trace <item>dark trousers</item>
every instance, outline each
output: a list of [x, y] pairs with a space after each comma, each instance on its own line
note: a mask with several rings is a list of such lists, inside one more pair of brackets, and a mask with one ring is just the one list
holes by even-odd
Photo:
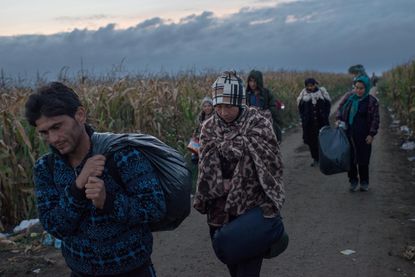
[[319, 129], [320, 129], [316, 122], [309, 126], [304, 126], [303, 129], [304, 134], [303, 135], [304, 142], [309, 146], [309, 151], [310, 149], [311, 156], [315, 161], [319, 161]]
[[[121, 274], [111, 275], [104, 275], [107, 277], [156, 277], [156, 274], [153, 266], [150, 260], [149, 262], [147, 262], [142, 266], [129, 272]], [[95, 275], [87, 275], [74, 272], [72, 272], [70, 277], [88, 277], [97, 276]]]
[[[261, 268], [262, 266], [263, 256], [259, 256], [242, 262], [237, 264], [231, 264], [233, 265], [228, 264], [225, 266], [227, 266], [230, 273], [231, 277], [259, 277], [260, 275]], [[213, 227], [209, 225], [210, 231], [210, 236], [212, 240], [215, 232], [218, 228]]]
[[263, 257], [256, 257], [256, 258], [248, 260], [238, 264], [232, 265], [227, 265], [228, 269], [230, 273], [231, 277], [259, 277], [262, 264]]
[[353, 184], [357, 184], [359, 181], [360, 178], [360, 184], [369, 184], [369, 165], [364, 165], [356, 164], [352, 162], [350, 170], [348, 172], [349, 182]]
[[318, 140], [314, 141], [313, 142], [308, 144], [310, 150], [311, 156], [315, 161], [319, 161], [319, 151]]

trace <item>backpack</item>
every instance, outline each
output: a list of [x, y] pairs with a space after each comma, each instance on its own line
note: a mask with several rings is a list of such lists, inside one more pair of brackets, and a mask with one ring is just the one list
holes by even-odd
[[[191, 200], [190, 195], [192, 186], [191, 181], [190, 172], [182, 155], [176, 150], [160, 141], [160, 140], [150, 135], [134, 133], [126, 134], [102, 133], [94, 132], [91, 137], [92, 151], [92, 155], [101, 154], [107, 157], [109, 174], [121, 187], [125, 188], [126, 184], [122, 182], [121, 177], [113, 161], [112, 156], [114, 152], [127, 147], [136, 147], [150, 162], [153, 166], [159, 179], [165, 198], [167, 210], [164, 218], [158, 222], [150, 223], [150, 227], [153, 232], [172, 230], [178, 227], [185, 218], [190, 214], [191, 204]], [[49, 168], [53, 163], [53, 155], [49, 154], [48, 159]]]

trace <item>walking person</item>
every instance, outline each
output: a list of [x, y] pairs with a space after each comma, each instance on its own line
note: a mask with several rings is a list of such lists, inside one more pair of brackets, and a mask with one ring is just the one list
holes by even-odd
[[[203, 123], [208, 119], [214, 114], [213, 102], [211, 98], [207, 96], [202, 99], [201, 106], [201, 111], [198, 115], [196, 125], [197, 123], [197, 126], [192, 135], [192, 140], [193, 138], [194, 142], [198, 142], [199, 141], [200, 131]], [[199, 156], [197, 151], [199, 150], [197, 149], [193, 149], [191, 159], [194, 164], [198, 163]]]
[[[94, 130], [86, 124], [87, 114], [74, 90], [61, 83], [53, 82], [31, 94], [26, 104], [26, 118], [36, 129], [50, 147], [50, 153], [38, 159], [33, 171], [37, 204], [40, 221], [46, 231], [62, 241], [62, 254], [74, 277], [97, 276], [125, 276], [151, 277], [156, 275], [151, 260], [153, 238], [149, 224], [160, 220], [166, 214], [166, 205], [164, 195], [154, 168], [147, 158], [137, 149], [128, 147], [118, 150], [109, 158], [99, 154], [93, 154], [91, 140]], [[110, 175], [109, 162], [115, 165], [125, 188]]]
[[257, 70], [252, 70], [248, 75], [246, 91], [247, 95], [247, 104], [248, 106], [257, 108], [264, 117], [268, 119], [272, 122], [273, 129], [277, 137], [278, 142], [281, 142], [282, 138], [282, 133], [280, 125], [282, 124], [281, 120], [280, 120], [275, 102], [275, 99], [271, 92], [266, 88], [264, 87], [263, 76], [262, 72]]
[[365, 67], [361, 64], [357, 64], [349, 67], [348, 71], [353, 77], [353, 81], [355, 81], [358, 77], [363, 76], [369, 77], [368, 76], [366, 72]]
[[377, 86], [378, 80], [379, 82], [379, 78], [380, 77], [376, 76], [375, 72], [373, 72], [370, 80], [371, 80], [372, 87], [370, 93], [372, 95], [376, 97], [377, 97], [378, 91]]
[[379, 80], [379, 78], [380, 77], [376, 76], [375, 72], [373, 72], [371, 78], [371, 83], [373, 87], [376, 87]]
[[[260, 272], [265, 252], [269, 251], [271, 243], [279, 240], [284, 232], [280, 213], [284, 200], [284, 191], [282, 177], [282, 163], [279, 146], [270, 121], [265, 119], [257, 110], [246, 106], [246, 95], [243, 81], [233, 72], [227, 72], [219, 76], [212, 86], [212, 95], [215, 112], [213, 116], [205, 122], [201, 130], [200, 140], [201, 144], [197, 189], [194, 200], [194, 208], [202, 214], [206, 214], [213, 246], [217, 257], [226, 264], [232, 277], [260, 276]], [[248, 242], [254, 235], [252, 228], [258, 230], [272, 222], [273, 229], [267, 233], [269, 237], [260, 235], [250, 243]], [[253, 217], [262, 223], [252, 223]], [[249, 224], [243, 224], [247, 220]], [[248, 244], [245, 248], [244, 243]]]
[[348, 68], [348, 73], [352, 75], [353, 77], [352, 83], [352, 87], [354, 87], [354, 83], [359, 77], [364, 76], [368, 77], [367, 73], [366, 72], [365, 67], [361, 64], [355, 64], [357, 65], [353, 65]]
[[213, 101], [211, 97], [207, 96], [203, 98], [201, 102], [201, 111], [198, 115], [197, 120], [197, 127], [194, 132], [192, 136], [199, 137], [201, 128], [203, 123], [212, 116], [213, 116], [214, 112]]
[[343, 98], [339, 106], [336, 117], [338, 123], [344, 122], [347, 135], [349, 139], [351, 147], [351, 166], [348, 174], [350, 185], [350, 191], [354, 192], [358, 190], [360, 182], [360, 191], [368, 191], [369, 187], [369, 165], [371, 154], [373, 140], [378, 131], [380, 118], [379, 117], [379, 105], [377, 99], [369, 93], [371, 87], [370, 80], [367, 76], [359, 76], [354, 82], [354, 87], [353, 91], [346, 94]]
[[324, 126], [329, 124], [329, 120], [331, 101], [329, 94], [324, 87], [319, 87], [317, 81], [312, 78], [307, 78], [304, 82], [305, 88], [300, 93], [297, 99], [297, 104], [301, 120], [303, 132], [303, 142], [308, 145], [310, 150], [313, 161], [310, 166], [317, 166], [319, 161], [319, 142], [318, 138], [320, 129]]

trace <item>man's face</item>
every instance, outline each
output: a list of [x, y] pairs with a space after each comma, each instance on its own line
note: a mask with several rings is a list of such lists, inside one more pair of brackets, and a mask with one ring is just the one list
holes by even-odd
[[85, 118], [85, 114], [83, 108], [79, 108], [79, 109], [73, 118], [67, 115], [62, 115], [50, 117], [42, 116], [36, 121], [36, 129], [42, 136], [45, 142], [57, 149], [61, 153], [59, 154], [65, 155], [73, 153], [79, 145], [84, 128]]

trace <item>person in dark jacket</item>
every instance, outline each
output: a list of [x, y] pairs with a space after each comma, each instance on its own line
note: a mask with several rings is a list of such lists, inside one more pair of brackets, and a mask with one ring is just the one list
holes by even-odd
[[373, 72], [371, 78], [371, 82], [373, 87], [376, 87], [379, 80], [379, 78], [380, 77], [376, 76], [375, 72]]
[[[91, 137], [94, 131], [86, 122], [86, 110], [82, 105], [78, 96], [72, 89], [59, 82], [53, 82], [31, 94], [26, 104], [26, 117], [30, 124], [35, 127], [49, 146], [51, 151], [37, 160], [33, 171], [37, 204], [40, 221], [47, 232], [62, 240], [62, 253], [68, 266], [72, 271], [72, 276], [134, 276], [145, 277], [156, 276], [151, 261], [152, 245], [153, 237], [148, 223], [161, 221], [166, 212], [165, 198], [158, 178], [153, 167], [145, 156], [135, 148], [126, 147], [114, 152], [108, 159], [102, 155], [96, 155], [92, 153]], [[110, 157], [124, 184], [119, 184], [109, 173]]]
[[353, 77], [352, 84], [352, 88], [354, 88], [354, 83], [359, 77], [364, 76], [368, 77], [367, 73], [366, 72], [365, 67], [361, 64], [355, 64], [357, 65], [353, 65], [348, 68], [348, 73], [352, 75]]
[[297, 99], [297, 104], [301, 119], [303, 132], [303, 142], [308, 145], [310, 150], [311, 156], [313, 160], [311, 166], [317, 166], [319, 159], [319, 142], [318, 138], [320, 129], [324, 126], [329, 124], [329, 120], [331, 101], [329, 94], [324, 87], [319, 87], [317, 82], [314, 78], [309, 78], [304, 81], [305, 88], [300, 93]]
[[339, 106], [336, 117], [338, 122], [344, 122], [346, 133], [349, 139], [351, 146], [351, 168], [348, 174], [350, 185], [350, 191], [354, 192], [358, 190], [359, 181], [361, 191], [368, 191], [369, 187], [369, 163], [371, 155], [372, 143], [374, 138], [378, 131], [379, 125], [379, 105], [377, 99], [369, 93], [371, 87], [370, 80], [367, 76], [363, 75], [355, 79], [353, 91], [346, 94], [343, 98]]
[[268, 119], [272, 122], [274, 132], [277, 137], [279, 143], [282, 139], [282, 134], [280, 126], [282, 122], [280, 120], [276, 106], [274, 97], [270, 91], [264, 87], [263, 78], [262, 72], [257, 70], [252, 70], [249, 74], [247, 80], [247, 85], [246, 89], [247, 97], [247, 105], [258, 109], [262, 115]]
[[358, 64], [350, 66], [348, 70], [349, 74], [353, 75], [353, 81], [355, 81], [358, 77], [363, 76], [368, 76], [364, 67], [362, 64]]

